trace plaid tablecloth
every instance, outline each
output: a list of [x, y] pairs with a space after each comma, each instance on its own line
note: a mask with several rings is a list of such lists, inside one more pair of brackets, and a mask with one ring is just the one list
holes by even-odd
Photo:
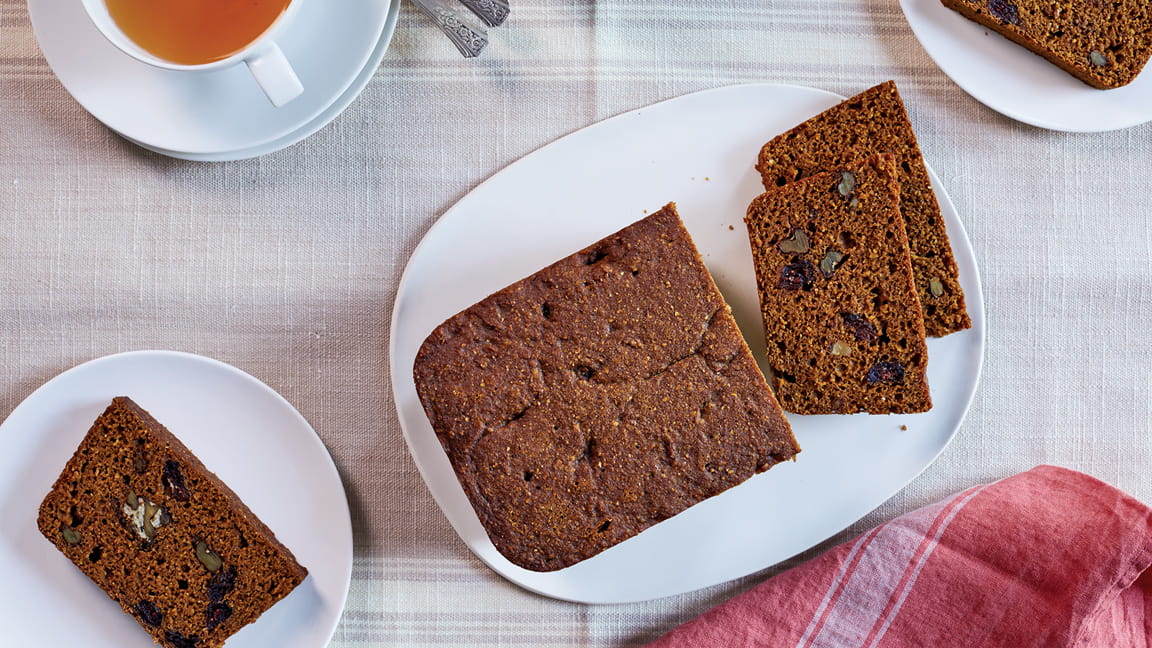
[[[479, 60], [464, 60], [412, 5], [404, 4], [393, 44], [364, 94], [335, 122], [300, 144], [262, 158], [228, 163], [188, 163], [147, 152], [109, 132], [68, 95], [39, 54], [23, 0], [0, 0], [0, 377], [0, 417], [48, 378], [82, 361], [118, 351], [161, 347], [203, 354], [238, 366], [280, 391], [311, 422], [330, 450], [344, 478], [353, 514], [356, 555], [350, 598], [332, 646], [636, 646], [782, 569], [886, 520], [972, 486], [1046, 463], [1078, 468], [1147, 501], [1152, 501], [1152, 336], [1148, 333], [1152, 303], [1152, 124], [1103, 134], [1070, 134], [1037, 129], [1005, 118], [969, 97], [936, 67], [912, 34], [896, 0], [579, 0], [567, 3], [514, 0], [513, 13]], [[488, 176], [539, 146], [604, 118], [684, 93], [734, 83], [765, 81], [814, 86], [848, 95], [891, 77], [899, 84], [927, 158], [946, 184], [976, 249], [988, 311], [988, 348], [982, 383], [960, 434], [938, 461], [901, 493], [834, 539], [778, 568], [696, 592], [639, 604], [593, 607], [544, 599], [507, 583], [474, 558], [437, 510], [408, 454], [391, 400], [387, 353], [389, 318], [400, 274], [413, 248], [441, 213]]]

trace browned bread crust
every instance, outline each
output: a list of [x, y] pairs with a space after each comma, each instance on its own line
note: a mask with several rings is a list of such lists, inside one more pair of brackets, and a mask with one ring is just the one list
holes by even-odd
[[94, 423], [39, 508], [39, 531], [98, 585], [163, 646], [171, 648], [215, 648], [293, 590], [308, 573], [257, 517], [165, 427], [127, 397], [117, 397]]
[[496, 548], [514, 564], [536, 571], [558, 570], [590, 557], [796, 454], [800, 448], [672, 204], [652, 215], [482, 300], [438, 326], [421, 346], [414, 364], [414, 379], [422, 404], [467, 496]]
[[1152, 2], [1140, 0], [942, 0], [943, 5], [992, 30], [1046, 59], [1088, 85], [1101, 89], [1111, 89], [1126, 85], [1138, 76], [1152, 54]]
[[766, 190], [818, 173], [839, 169], [856, 157], [885, 152], [895, 156], [900, 187], [900, 203], [910, 247], [913, 271], [922, 308], [925, 330], [929, 336], [940, 336], [971, 327], [955, 261], [942, 216], [914, 133], [895, 84], [889, 80], [835, 106], [771, 140], [761, 150], [757, 164]]
[[875, 414], [922, 412], [932, 407], [926, 378], [927, 352], [919, 302], [915, 291], [903, 220], [900, 216], [895, 162], [891, 155], [883, 154], [845, 164], [838, 172], [822, 173], [772, 190], [756, 198], [748, 209], [746, 220], [754, 258], [774, 390], [784, 410], [804, 414], [839, 414], [863, 411]]

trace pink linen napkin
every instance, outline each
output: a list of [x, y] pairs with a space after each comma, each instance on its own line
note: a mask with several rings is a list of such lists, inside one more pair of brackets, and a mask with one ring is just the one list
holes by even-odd
[[1048, 465], [1009, 478], [966, 490], [943, 501], [895, 519], [771, 579], [665, 635], [649, 648], [770, 647], [823, 648], [1050, 648], [1151, 648], [1152, 636], [1152, 510], [1126, 494], [1085, 474]]

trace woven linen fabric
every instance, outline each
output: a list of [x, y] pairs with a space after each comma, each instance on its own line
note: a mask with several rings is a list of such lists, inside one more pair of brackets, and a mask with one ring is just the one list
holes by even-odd
[[[0, 376], [0, 418], [48, 379], [83, 361], [121, 351], [158, 347], [198, 353], [238, 366], [282, 393], [307, 418], [333, 455], [352, 508], [356, 557], [347, 608], [331, 642], [333, 648], [459, 646], [613, 647], [642, 645], [761, 581], [866, 530], [952, 493], [1047, 463], [1084, 471], [1152, 502], [1152, 337], [1146, 333], [1152, 305], [1152, 192], [1148, 192], [1152, 124], [1088, 135], [1029, 127], [992, 111], [966, 94], [935, 65], [913, 35], [896, 0], [512, 0], [512, 12], [479, 59], [465, 60], [410, 2], [402, 4], [396, 35], [368, 87], [337, 120], [299, 144], [261, 158], [223, 163], [187, 162], [148, 152], [114, 135], [70, 97], [37, 48], [24, 0], [0, 0]], [[391, 398], [387, 350], [391, 307], [408, 256], [439, 216], [480, 183], [526, 153], [599, 120], [688, 92], [737, 83], [770, 82], [812, 86], [848, 96], [889, 78], [899, 85], [926, 159], [947, 187], [976, 252], [987, 310], [987, 348], [980, 388], [954, 441], [931, 467], [885, 504], [832, 539], [779, 566], [700, 591], [627, 605], [592, 606], [553, 600], [520, 590], [484, 566], [455, 534], [428, 493], [408, 453]]]
[[977, 648], [1143, 648], [1152, 636], [1152, 518], [1149, 507], [1095, 478], [1067, 469], [1043, 466], [994, 483], [973, 487], [884, 524], [721, 605], [651, 644], [651, 648], [794, 646], [802, 648], [849, 646], [892, 648], [953, 645]]

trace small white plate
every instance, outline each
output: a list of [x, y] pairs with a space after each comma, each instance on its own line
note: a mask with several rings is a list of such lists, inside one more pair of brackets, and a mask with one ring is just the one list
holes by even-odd
[[228, 648], [321, 648], [329, 642], [344, 607], [351, 578], [352, 542], [350, 515], [340, 478], [325, 447], [305, 419], [282, 397], [253, 377], [229, 365], [195, 355], [164, 351], [142, 351], [104, 357], [78, 366], [47, 382], [21, 403], [0, 427], [0, 575], [0, 620], [8, 646], [84, 646], [88, 648], [146, 648], [154, 645], [150, 636], [37, 531], [38, 506], [92, 424], [115, 396], [128, 395], [170, 429], [261, 518], [309, 571], [309, 577], [288, 596], [228, 641]]
[[400, 284], [393, 313], [390, 360], [395, 400], [409, 449], [434, 498], [467, 546], [496, 572], [527, 589], [556, 598], [593, 603], [631, 602], [681, 593], [737, 578], [777, 563], [830, 537], [884, 502], [933, 462], [957, 431], [977, 386], [984, 347], [983, 301], [973, 253], [957, 213], [936, 176], [932, 177], [956, 256], [974, 328], [929, 342], [928, 374], [935, 406], [929, 413], [897, 416], [789, 416], [803, 451], [794, 463], [781, 464], [584, 562], [556, 572], [536, 573], [514, 566], [495, 550], [464, 494], [418, 400], [411, 372], [417, 349], [434, 327], [463, 308], [673, 201], [757, 357], [763, 361], [764, 341], [751, 254], [742, 218], [750, 201], [764, 189], [753, 166], [763, 142], [844, 99], [829, 92], [794, 86], [744, 84], [691, 94], [612, 118], [565, 137], [517, 161], [470, 192], [436, 223], [412, 255]]
[[28, 0], [29, 13], [42, 53], [64, 86], [84, 108], [117, 133], [151, 150], [176, 157], [217, 160], [238, 159], [271, 152], [301, 140], [334, 119], [364, 87], [381, 59], [394, 31], [400, 0], [304, 0], [298, 14], [277, 42], [292, 63], [305, 88], [302, 95], [279, 109], [272, 106], [243, 65], [213, 72], [189, 73], [157, 69], [130, 58], [107, 42], [91, 22], [80, 3], [51, 0]]
[[1149, 66], [1129, 85], [1111, 90], [1101, 90], [1090, 87], [1041, 57], [947, 8], [938, 0], [901, 0], [900, 4], [913, 31], [926, 51], [952, 80], [973, 97], [990, 108], [1021, 122], [1048, 129], [1073, 132], [1098, 132], [1126, 128], [1152, 120], [1152, 74]]

